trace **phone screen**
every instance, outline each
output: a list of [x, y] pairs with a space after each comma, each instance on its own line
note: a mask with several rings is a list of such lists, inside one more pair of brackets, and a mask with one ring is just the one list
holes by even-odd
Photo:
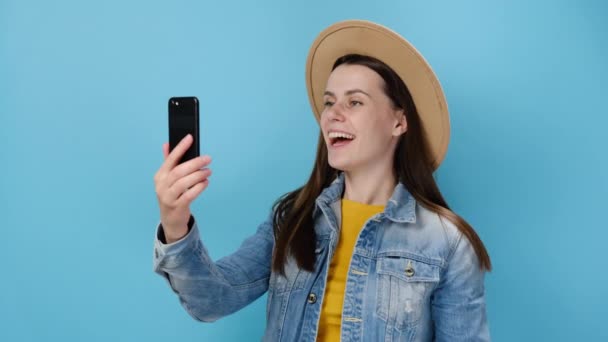
[[171, 151], [187, 134], [191, 134], [194, 139], [192, 144], [180, 160], [179, 164], [199, 156], [199, 110], [198, 99], [195, 97], [173, 97], [169, 99], [169, 150]]

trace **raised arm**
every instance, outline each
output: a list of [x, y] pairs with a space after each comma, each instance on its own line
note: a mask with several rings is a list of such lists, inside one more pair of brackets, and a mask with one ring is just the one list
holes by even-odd
[[211, 322], [237, 311], [252, 302], [263, 294], [268, 288], [272, 251], [274, 244], [271, 217], [270, 213], [267, 219], [259, 225], [255, 233], [243, 241], [239, 248], [233, 253], [220, 259], [216, 262], [212, 261], [204, 245], [201, 241], [197, 223], [193, 222], [192, 228], [183, 238], [170, 244], [165, 244], [158, 238], [162, 236], [162, 225], [158, 227], [154, 250], [154, 271], [167, 279], [172, 289], [178, 296], [182, 305], [192, 317], [200, 321]]

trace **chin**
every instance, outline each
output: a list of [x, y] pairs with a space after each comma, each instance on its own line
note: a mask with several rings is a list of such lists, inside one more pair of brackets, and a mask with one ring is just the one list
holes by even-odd
[[330, 159], [331, 160], [328, 160], [329, 165], [333, 168], [340, 171], [348, 171], [352, 168], [351, 165], [347, 162], [340, 162], [334, 161]]

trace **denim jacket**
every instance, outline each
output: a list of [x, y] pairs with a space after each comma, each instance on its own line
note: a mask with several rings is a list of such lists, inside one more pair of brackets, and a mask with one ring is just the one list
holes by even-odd
[[[345, 288], [341, 328], [341, 341], [490, 341], [484, 291], [484, 272], [479, 269], [479, 262], [470, 243], [449, 220], [445, 219], [419, 205], [401, 182], [397, 184], [383, 212], [371, 217], [360, 231], [351, 260]], [[324, 189], [317, 199], [313, 214], [316, 236], [316, 260], [314, 273], [299, 269], [293, 258], [288, 260], [285, 278], [271, 270], [271, 261], [274, 239], [272, 224], [272, 210], [253, 235], [244, 240], [236, 252], [213, 262], [200, 238], [196, 221], [185, 237], [171, 244], [163, 244], [158, 238], [162, 228], [158, 225], [154, 251], [154, 271], [163, 276], [177, 295], [182, 305], [193, 318], [205, 322], [211, 322], [237, 311], [261, 296], [268, 291], [264, 341], [315, 341], [327, 278], [328, 266], [338, 243], [341, 213], [340, 202], [344, 187], [344, 174], [340, 173], [330, 186]]]

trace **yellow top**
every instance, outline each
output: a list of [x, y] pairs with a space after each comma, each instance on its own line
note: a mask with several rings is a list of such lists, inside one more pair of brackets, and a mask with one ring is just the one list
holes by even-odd
[[360, 231], [367, 220], [374, 215], [383, 211], [385, 206], [379, 205], [370, 205], [353, 201], [346, 199], [342, 199], [341, 204], [342, 219], [341, 224], [340, 235], [337, 247], [329, 267], [326, 288], [321, 311], [317, 341], [340, 341], [341, 316], [342, 312], [343, 300], [347, 276], [351, 258]]

